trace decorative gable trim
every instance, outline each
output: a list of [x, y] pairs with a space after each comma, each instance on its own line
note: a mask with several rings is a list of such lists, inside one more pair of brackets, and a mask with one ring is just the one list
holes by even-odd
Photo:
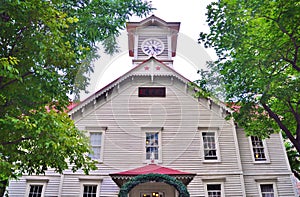
[[[70, 110], [68, 115], [72, 115], [77, 112], [81, 110], [83, 112], [85, 107], [91, 103], [96, 104], [98, 98], [102, 96], [103, 96], [106, 100], [109, 95], [109, 91], [116, 87], [119, 87], [119, 84], [128, 79], [131, 77], [131, 80], [134, 80], [134, 77], [145, 76], [149, 76], [153, 81], [155, 77], [155, 76], [162, 77], [164, 76], [169, 77], [175, 77], [182, 82], [187, 84], [191, 82], [191, 81], [186, 78], [176, 71], [153, 57], [152, 57], [147, 60], [143, 62], [112, 82], [93, 94]], [[160, 70], [156, 70], [156, 66], [160, 66]], [[143, 68], [146, 66], [150, 67], [146, 70]]]

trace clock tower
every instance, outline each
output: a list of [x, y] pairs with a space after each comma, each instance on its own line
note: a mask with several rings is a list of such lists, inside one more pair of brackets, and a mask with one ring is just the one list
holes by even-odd
[[178, 33], [180, 26], [180, 22], [167, 22], [153, 15], [139, 22], [128, 22], [126, 26], [128, 35], [129, 56], [133, 57], [133, 65], [136, 65], [152, 57], [153, 57], [167, 65], [172, 67], [173, 63], [173, 58], [176, 54], [177, 41]]

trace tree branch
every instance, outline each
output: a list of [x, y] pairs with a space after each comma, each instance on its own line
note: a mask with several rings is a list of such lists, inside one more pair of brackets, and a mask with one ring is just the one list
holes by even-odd
[[[300, 72], [300, 67], [296, 65], [298, 64], [297, 63], [299, 47], [297, 44], [297, 40], [293, 35], [293, 33], [289, 33], [281, 24], [280, 26], [279, 20], [280, 22], [280, 17], [282, 13], [280, 13], [277, 19], [274, 19], [268, 16], [261, 16], [276, 23], [281, 31], [285, 34], [288, 35], [294, 46], [295, 52], [293, 60], [289, 60], [288, 58], [282, 58], [286, 61], [292, 64], [292, 67], [299, 72]], [[290, 61], [287, 61], [288, 60]]]
[[287, 102], [291, 112], [292, 112], [293, 116], [295, 117], [297, 126], [296, 131], [296, 140], [298, 141], [299, 138], [300, 140], [300, 116], [295, 110], [292, 105], [291, 101], [289, 99]]
[[[1, 86], [0, 85], [0, 89], [2, 89], [9, 85], [10, 85], [18, 81], [17, 79], [14, 79], [6, 83]], [[33, 74], [33, 72], [28, 72], [24, 74], [20, 77], [24, 79], [26, 77]]]
[[295, 146], [295, 147], [299, 153], [300, 151], [300, 143], [297, 141], [289, 130], [282, 122], [276, 113], [273, 112], [267, 104], [263, 103], [262, 104], [262, 105], [264, 108], [268, 113], [271, 118], [273, 118], [283, 132], [285, 132], [285, 133], [289, 139]]
[[19, 143], [23, 141], [33, 139], [33, 137], [23, 137], [25, 138], [20, 138], [16, 140], [12, 141], [5, 142], [1, 142], [0, 144], [4, 146], [6, 145], [15, 144]]
[[291, 60], [292, 64], [291, 62], [293, 68], [299, 72], [300, 72], [300, 67], [297, 66], [298, 53], [299, 47], [297, 44], [297, 42], [294, 36], [293, 35], [293, 34], [288, 33], [288, 32], [283, 26], [278, 23], [280, 22], [277, 22], [277, 24], [279, 28], [284, 34], [288, 35], [294, 46], [295, 52], [294, 57], [292, 62]]
[[296, 104], [299, 102], [292, 102], [290, 99], [290, 97], [287, 101], [289, 108], [290, 106], [291, 111], [298, 122], [299, 119], [300, 121], [300, 117], [296, 110], [294, 108], [292, 104]]

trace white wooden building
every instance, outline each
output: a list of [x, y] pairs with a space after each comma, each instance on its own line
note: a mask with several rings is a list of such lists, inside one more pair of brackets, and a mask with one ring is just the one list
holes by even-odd
[[[127, 26], [129, 46], [129, 54], [133, 59], [133, 68], [128, 72], [92, 95], [68, 112], [79, 128], [86, 131], [91, 140], [91, 145], [94, 151], [93, 158], [98, 161], [98, 170], [92, 172], [88, 176], [81, 172], [73, 173], [67, 169], [62, 175], [48, 171], [45, 176], [24, 176], [18, 181], [10, 181], [9, 194], [13, 197], [53, 197], [57, 196], [66, 197], [117, 197], [122, 186], [135, 177], [145, 174], [163, 174], [168, 178], [175, 178], [181, 183], [177, 185], [186, 187], [191, 197], [290, 197], [295, 196], [292, 175], [280, 134], [272, 134], [269, 139], [261, 140], [256, 137], [247, 137], [242, 128], [238, 128], [232, 120], [228, 121], [224, 119], [227, 112], [226, 107], [204, 98], [198, 99], [193, 96], [194, 92], [189, 86], [190, 81], [172, 68], [173, 58], [176, 54], [177, 37], [180, 25], [178, 22], [166, 22], [154, 15], [139, 22], [129, 22]], [[150, 180], [134, 186], [129, 193], [129, 197], [173, 197], [181, 195], [175, 186], [166, 182]]]

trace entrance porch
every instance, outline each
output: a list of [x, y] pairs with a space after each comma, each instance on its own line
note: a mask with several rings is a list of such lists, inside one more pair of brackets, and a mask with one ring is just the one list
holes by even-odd
[[184, 172], [177, 170], [160, 166], [155, 164], [151, 164], [138, 168], [122, 172], [110, 174], [111, 177], [116, 184], [120, 187], [120, 191], [119, 196], [126, 197], [129, 193], [129, 197], [175, 197], [180, 196], [185, 197], [189, 196], [186, 186], [193, 180], [195, 174], [191, 173]]

